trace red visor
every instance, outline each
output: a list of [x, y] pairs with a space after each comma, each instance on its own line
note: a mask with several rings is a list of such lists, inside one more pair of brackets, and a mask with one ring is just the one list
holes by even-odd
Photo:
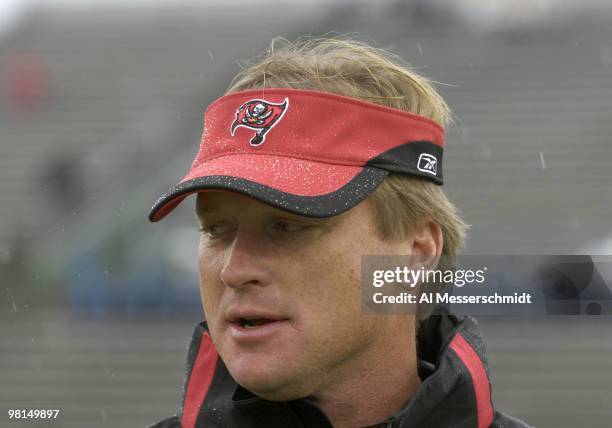
[[250, 196], [275, 207], [308, 217], [329, 217], [348, 210], [370, 195], [389, 173], [420, 176], [442, 185], [442, 157], [444, 141], [444, 129], [428, 118], [367, 102], [333, 94], [307, 90], [279, 89], [259, 89], [239, 92], [221, 97], [209, 106], [205, 114], [205, 125], [199, 151], [187, 175], [156, 202], [148, 217], [154, 222], [162, 219], [190, 194], [211, 189], [235, 191]]

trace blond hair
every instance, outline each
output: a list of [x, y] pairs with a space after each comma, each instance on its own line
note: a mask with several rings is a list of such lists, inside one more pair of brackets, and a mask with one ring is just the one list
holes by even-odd
[[[333, 93], [367, 101], [428, 117], [445, 127], [452, 121], [450, 109], [444, 100], [437, 92], [429, 79], [417, 73], [399, 57], [388, 52], [357, 41], [334, 38], [304, 38], [293, 43], [285, 39], [278, 38], [273, 40], [265, 54], [241, 70], [230, 83], [226, 93], [263, 88], [288, 88], [314, 90]], [[386, 178], [370, 197], [376, 212], [378, 232], [383, 239], [400, 240], [407, 237], [413, 228], [423, 221], [432, 221], [440, 225], [443, 238], [442, 254], [446, 264], [452, 261], [464, 243], [467, 226], [459, 216], [457, 210], [438, 185], [419, 177], [392, 174]], [[419, 319], [428, 316], [432, 306], [419, 307]], [[441, 269], [453, 266], [437, 266]]]

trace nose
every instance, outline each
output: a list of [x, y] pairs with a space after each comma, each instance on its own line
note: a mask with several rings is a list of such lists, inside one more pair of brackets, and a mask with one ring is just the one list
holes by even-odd
[[267, 282], [267, 273], [262, 240], [258, 238], [252, 233], [239, 229], [234, 237], [233, 243], [227, 250], [223, 266], [220, 273], [220, 278], [223, 284], [231, 288], [240, 289], [250, 286], [263, 285]]

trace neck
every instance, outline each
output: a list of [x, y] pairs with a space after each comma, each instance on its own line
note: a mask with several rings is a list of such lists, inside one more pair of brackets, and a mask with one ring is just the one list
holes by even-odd
[[421, 382], [417, 371], [414, 327], [412, 323], [409, 327], [410, 334], [405, 334], [407, 325], [399, 329], [387, 329], [395, 333], [391, 341], [374, 346], [373, 352], [364, 354], [364, 358], [352, 365], [343, 378], [335, 381], [331, 386], [308, 398], [325, 413], [335, 428], [341, 428], [373, 425], [385, 421], [388, 417], [401, 409], [415, 393]]

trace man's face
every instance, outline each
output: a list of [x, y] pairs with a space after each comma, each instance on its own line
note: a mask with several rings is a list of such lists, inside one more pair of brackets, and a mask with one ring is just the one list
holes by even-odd
[[273, 400], [287, 400], [307, 396], [330, 387], [347, 376], [355, 376], [355, 370], [381, 351], [381, 344], [398, 331], [388, 331], [387, 318], [363, 315], [361, 308], [360, 257], [364, 254], [408, 254], [410, 249], [382, 241], [376, 233], [372, 208], [367, 200], [341, 215], [325, 219], [312, 219], [287, 213], [236, 193], [224, 192], [205, 192], [198, 195], [197, 206], [198, 216], [203, 228], [199, 250], [200, 288], [203, 306], [214, 344], [232, 376], [238, 383], [261, 397]]

